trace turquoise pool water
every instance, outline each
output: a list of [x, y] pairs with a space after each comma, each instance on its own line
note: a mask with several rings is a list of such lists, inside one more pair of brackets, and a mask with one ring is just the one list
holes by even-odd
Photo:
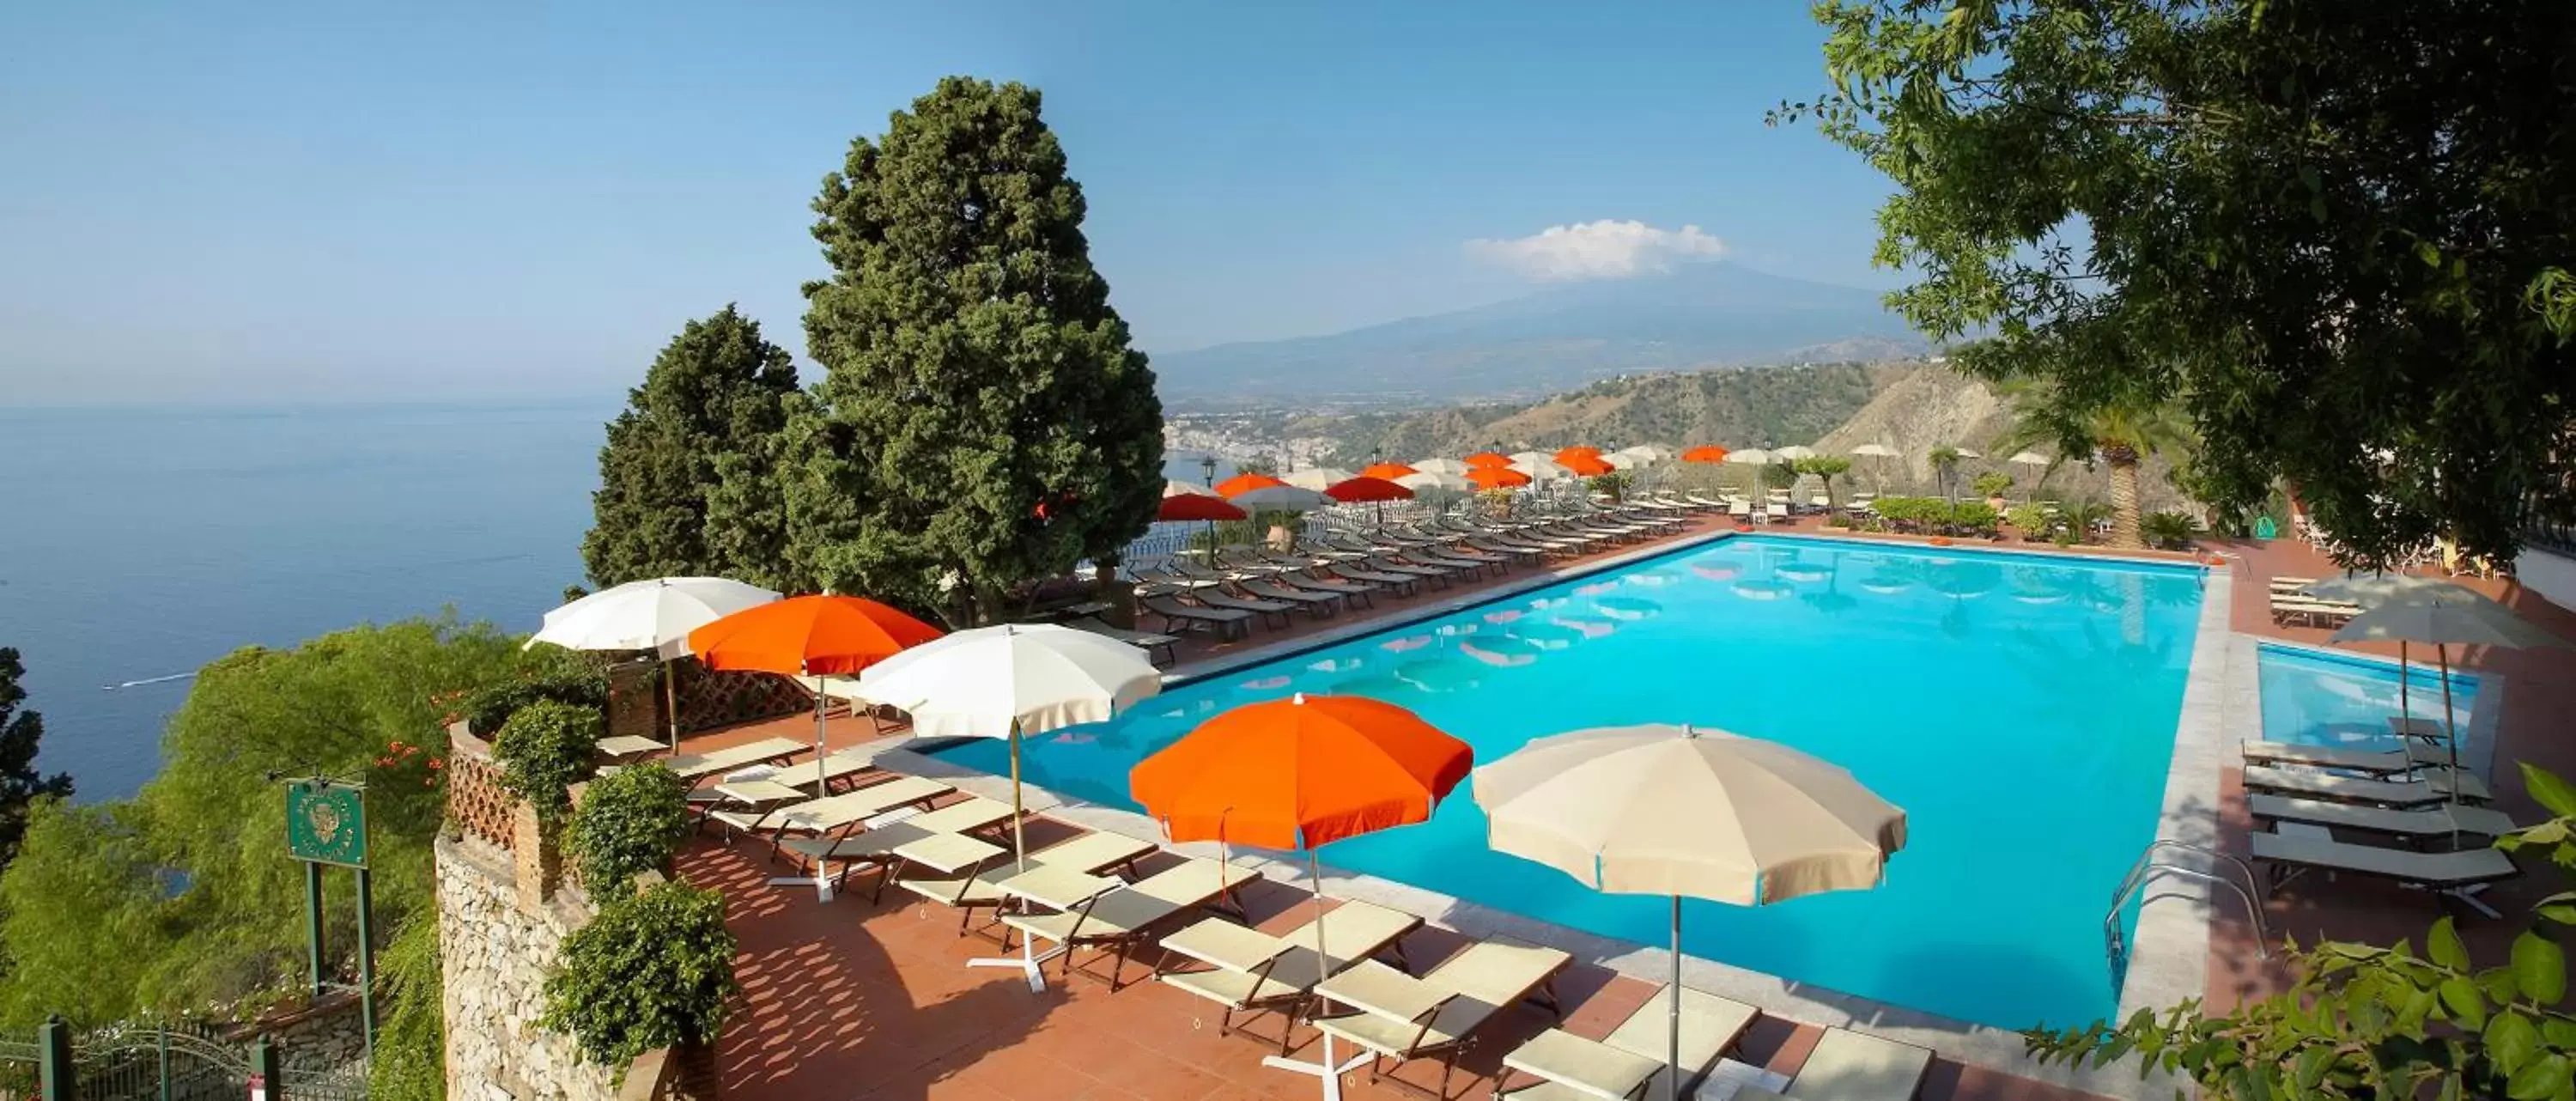
[[[2385, 719], [2400, 713], [2400, 675], [2395, 662], [2302, 648], [2263, 644], [2258, 646], [2258, 668], [2265, 737], [2270, 741], [2392, 749], [2396, 744]], [[2438, 722], [2443, 715], [2442, 678], [2437, 667], [2424, 663], [2411, 665], [2404, 684], [2409, 714]], [[2468, 729], [2477, 690], [2477, 677], [2455, 674], [2450, 681], [2453, 720], [2463, 733]]]
[[[2155, 831], [2202, 591], [2198, 570], [1991, 553], [1929, 553], [1815, 539], [1739, 536], [1171, 689], [1114, 721], [1030, 739], [1023, 760], [1031, 781], [1067, 795], [1130, 808], [1126, 776], [1133, 764], [1228, 707], [1296, 692], [1365, 694], [1408, 706], [1493, 760], [1537, 736], [1593, 726], [1687, 722], [1782, 741], [1841, 764], [1910, 813], [1911, 839], [1878, 891], [1810, 897], [1759, 910], [1686, 902], [1686, 945], [1691, 952], [1787, 979], [2002, 1027], [2078, 1023], [2108, 1014], [2116, 1003], [2101, 930], [2108, 893]], [[1324, 850], [1326, 862], [1564, 925], [1650, 944], [1667, 942], [1667, 901], [1596, 894], [1555, 871], [1486, 849], [1483, 818], [1463, 786], [1428, 823], [1337, 843]], [[961, 764], [1001, 772], [1005, 747], [978, 741], [946, 752]]]

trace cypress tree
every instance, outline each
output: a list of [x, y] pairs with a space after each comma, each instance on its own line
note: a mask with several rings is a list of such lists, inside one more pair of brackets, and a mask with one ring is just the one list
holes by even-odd
[[601, 587], [660, 576], [719, 575], [776, 587], [786, 582], [782, 505], [767, 483], [797, 380], [789, 352], [762, 339], [759, 325], [730, 305], [710, 318], [690, 321], [656, 358], [642, 385], [630, 391], [629, 406], [608, 424], [600, 457], [601, 485], [594, 495], [594, 523], [581, 549], [591, 580]]
[[1068, 572], [1079, 560], [1108, 561], [1153, 520], [1160, 494], [1161, 410], [1146, 358], [1134, 350], [1080, 230], [1086, 204], [1059, 142], [1040, 117], [1040, 94], [1024, 86], [952, 77], [893, 117], [881, 140], [854, 139], [842, 170], [824, 180], [814, 232], [834, 274], [806, 286], [809, 353], [827, 369], [811, 412], [789, 430], [792, 472], [784, 477], [793, 558], [819, 584], [934, 609], [955, 624], [993, 619], [1013, 584]]
[[28, 695], [19, 683], [26, 671], [16, 648], [0, 647], [0, 865], [15, 854], [25, 831], [30, 802], [41, 797], [68, 798], [74, 791], [72, 778], [64, 773], [43, 776], [34, 766], [43, 733], [42, 715], [32, 710], [19, 710]]

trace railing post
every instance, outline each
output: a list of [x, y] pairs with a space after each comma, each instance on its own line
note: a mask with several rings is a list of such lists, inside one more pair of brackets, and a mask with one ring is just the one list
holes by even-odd
[[76, 1095], [76, 1071], [68, 1025], [57, 1015], [51, 1015], [38, 1027], [39, 1059], [39, 1094], [43, 1101], [73, 1101]]
[[249, 1101], [269, 1101], [285, 1097], [280, 1052], [267, 1033], [263, 1033], [254, 1041], [251, 1051], [252, 1088]]

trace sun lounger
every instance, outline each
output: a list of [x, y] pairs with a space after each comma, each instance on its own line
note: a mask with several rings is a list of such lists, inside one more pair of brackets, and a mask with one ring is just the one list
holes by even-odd
[[2374, 776], [2388, 776], [2444, 766], [2448, 755], [2442, 748], [2415, 743], [2404, 750], [2379, 751], [2250, 740], [2242, 744], [2242, 756], [2248, 764], [2272, 764], [2324, 768], [2364, 773]]
[[1785, 1090], [1776, 1093], [1751, 1084], [1740, 1089], [1736, 1096], [1741, 1099], [1778, 1098], [1788, 1101], [1910, 1101], [1920, 1088], [1934, 1054], [1923, 1048], [1839, 1028], [1831, 1028], [1826, 1031]]
[[901, 807], [927, 803], [955, 790], [941, 781], [901, 775], [889, 781], [765, 811], [716, 809], [707, 816], [745, 834], [766, 835], [774, 858], [780, 851], [787, 834], [793, 833], [836, 838], [868, 819]]
[[2453, 783], [2457, 783], [2460, 800], [2467, 802], [2486, 802], [2490, 796], [2485, 784], [2475, 776], [2437, 771], [2426, 773], [2422, 779], [2402, 781], [2360, 779], [2313, 771], [2253, 765], [2243, 769], [2243, 783], [2247, 790], [2398, 808], [2420, 807], [2448, 801]]
[[680, 754], [662, 760], [664, 766], [684, 779], [693, 779], [763, 763], [783, 761], [810, 748], [809, 744], [792, 739], [774, 737], [700, 753]]
[[1375, 584], [1302, 572], [1284, 572], [1273, 579], [1277, 583], [1312, 592], [1337, 595], [1342, 597], [1346, 606], [1374, 608], [1372, 594], [1379, 586]]
[[[1164, 971], [1158, 981], [1221, 1005], [1220, 1036], [1232, 1034], [1235, 1014], [1279, 1011], [1286, 1019], [1278, 1041], [1282, 1057], [1290, 1052], [1290, 1028], [1318, 981], [1353, 964], [1392, 951], [1403, 968], [1402, 938], [1423, 924], [1420, 916], [1368, 903], [1345, 900], [1323, 915], [1273, 937], [1221, 918], [1208, 918], [1163, 939], [1165, 951], [1210, 965], [1204, 970]], [[1315, 947], [1320, 925], [1326, 956], [1319, 956]]]
[[2340, 623], [2359, 614], [2362, 609], [2356, 604], [2322, 601], [2302, 596], [2286, 596], [2276, 593], [2270, 599], [2270, 611], [2274, 620], [2285, 624], [2295, 622], [2313, 626], [2324, 626]]
[[2440, 742], [2450, 737], [2447, 727], [2439, 720], [2418, 716], [2389, 716], [2387, 720], [2392, 734], [2402, 737]]
[[[1663, 989], [1639, 1007], [1603, 1040], [1585, 1039], [1555, 1028], [1527, 1041], [1502, 1061], [1505, 1069], [1539, 1077], [1539, 1082], [1510, 1089], [1496, 1088], [1496, 1101], [1600, 1101], [1604, 1098], [1672, 1096], [1662, 1079], [1669, 1058], [1670, 988]], [[1740, 1037], [1758, 1015], [1756, 1008], [1687, 987], [1682, 990], [1680, 1062], [1685, 1097], [1696, 1080]]]
[[2250, 836], [2255, 864], [2264, 876], [2266, 892], [2274, 891], [2299, 874], [2311, 871], [2358, 875], [2395, 881], [2403, 885], [2475, 902], [2469, 893], [2475, 888], [2516, 877], [2520, 871], [2505, 852], [2492, 848], [2472, 848], [2438, 853], [2344, 843], [2322, 838], [2259, 832]]
[[1139, 605], [1164, 619], [1168, 627], [1175, 631], [1199, 630], [1217, 634], [1222, 639], [1248, 639], [1253, 616], [1251, 612], [1185, 605], [1170, 595], [1155, 596], [1139, 595]]
[[903, 857], [895, 850], [940, 834], [969, 834], [1007, 823], [1012, 815], [1009, 804], [972, 796], [954, 803], [871, 828], [853, 836], [796, 838], [783, 841], [781, 848], [825, 869], [837, 865], [837, 870], [830, 873], [836, 891], [854, 871], [875, 870], [881, 873], [875, 896], [881, 898], [885, 886]]
[[1342, 600], [1338, 594], [1307, 591], [1283, 585], [1271, 580], [1245, 579], [1236, 583], [1236, 588], [1253, 598], [1285, 603], [1306, 608], [1316, 619], [1332, 615]]
[[[1008, 898], [997, 886], [1016, 872], [1016, 862], [1007, 858], [1007, 852], [988, 869], [961, 869], [955, 873], [923, 878], [898, 878], [896, 883], [924, 900], [961, 910], [960, 937], [972, 931], [971, 921], [975, 910], [999, 908]], [[1132, 869], [1134, 861], [1158, 849], [1155, 844], [1109, 831], [1089, 832], [1029, 853], [1028, 861], [1096, 874], [1115, 869]]]
[[2447, 838], [2455, 833], [2489, 838], [2502, 836], [2519, 828], [2509, 816], [2492, 808], [2462, 805], [2455, 808], [2438, 805], [2420, 809], [2392, 809], [2276, 795], [2252, 794], [2247, 799], [2249, 813], [2259, 822], [2291, 822], [2415, 839]]
[[1764, 513], [1764, 519], [1766, 523], [1784, 523], [1788, 521], [1790, 514], [1789, 506], [1784, 503], [1773, 503], [1766, 506]]
[[1011, 931], [1058, 948], [1038, 955], [1039, 960], [1060, 954], [1067, 977], [1076, 972], [1074, 954], [1084, 946], [1096, 948], [1095, 963], [1101, 954], [1112, 957], [1113, 969], [1106, 977], [1085, 969], [1083, 973], [1105, 980], [1113, 991], [1123, 986], [1123, 968], [1136, 947], [1150, 931], [1188, 912], [1227, 901], [1242, 884], [1260, 878], [1260, 873], [1248, 866], [1194, 858], [1134, 883], [1094, 896], [1075, 908], [1058, 912], [1005, 915], [1005, 949]]
[[1467, 946], [1417, 981], [1376, 962], [1362, 962], [1317, 985], [1322, 1000], [1355, 1007], [1353, 1012], [1315, 1017], [1312, 1022], [1319, 1030], [1371, 1052], [1370, 1077], [1374, 1082], [1383, 1076], [1382, 1064], [1391, 1058], [1399, 1066], [1414, 1059], [1438, 1057], [1443, 1067], [1437, 1095], [1445, 1098], [1458, 1058], [1477, 1032], [1505, 1010], [1526, 998], [1539, 997], [1558, 1013], [1550, 983], [1571, 961], [1570, 954], [1554, 949], [1481, 941]]
[[1393, 589], [1398, 597], [1410, 597], [1418, 592], [1422, 578], [1418, 575], [1381, 570], [1345, 563], [1334, 563], [1325, 568], [1331, 575], [1355, 582], [1377, 585]]
[[1121, 641], [1147, 651], [1150, 659], [1157, 665], [1168, 665], [1176, 660], [1175, 647], [1180, 639], [1174, 635], [1122, 629], [1090, 616], [1065, 621], [1064, 625]]

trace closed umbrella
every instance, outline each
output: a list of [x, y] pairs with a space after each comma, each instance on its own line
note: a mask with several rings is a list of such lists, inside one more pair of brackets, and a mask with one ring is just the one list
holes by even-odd
[[[1242, 706], [1214, 717], [1171, 745], [1140, 762], [1131, 770], [1131, 793], [1175, 842], [1204, 840], [1307, 852], [1318, 917], [1323, 913], [1319, 848], [1339, 839], [1428, 820], [1439, 801], [1470, 773], [1473, 750], [1402, 707], [1365, 697], [1301, 695]], [[1339, 1097], [1339, 1076], [1350, 1067], [1337, 1064], [1330, 1034], [1324, 1036], [1321, 1063], [1273, 1057], [1264, 1064], [1320, 1076], [1327, 1099]], [[1329, 961], [1323, 921], [1315, 921], [1317, 960]]]
[[2409, 641], [2435, 644], [2443, 689], [2444, 730], [2449, 749], [2449, 766], [2454, 779], [2449, 788], [2450, 803], [2458, 803], [2458, 741], [2450, 689], [2448, 647], [2455, 644], [2515, 648], [2570, 648], [2570, 642], [2527, 621], [2501, 604], [2455, 585], [2452, 592], [2423, 590], [2391, 599], [2354, 617], [2329, 637], [2331, 641]]
[[548, 643], [578, 650], [599, 651], [649, 650], [664, 664], [663, 681], [671, 720], [670, 743], [675, 749], [679, 738], [679, 717], [668, 662], [688, 653], [686, 642], [689, 632], [727, 615], [778, 600], [777, 592], [736, 581], [715, 577], [672, 577], [629, 582], [593, 593], [545, 613], [541, 627], [525, 645]]
[[942, 631], [895, 608], [856, 596], [808, 595], [756, 606], [704, 625], [688, 634], [688, 645], [710, 669], [757, 671], [816, 678], [816, 796], [825, 795], [827, 726], [823, 677], [854, 675], [905, 650], [941, 637]]
[[1599, 891], [1670, 896], [1673, 963], [1668, 1022], [1667, 1097], [1680, 1096], [1681, 899], [1686, 896], [1745, 906], [1766, 905], [1809, 894], [1871, 888], [1882, 882], [1886, 860], [1906, 843], [1906, 816], [1841, 768], [1777, 743], [1685, 726], [1636, 726], [1587, 730], [1541, 738], [1475, 771], [1474, 798], [1487, 815], [1489, 847], [1558, 869]]

